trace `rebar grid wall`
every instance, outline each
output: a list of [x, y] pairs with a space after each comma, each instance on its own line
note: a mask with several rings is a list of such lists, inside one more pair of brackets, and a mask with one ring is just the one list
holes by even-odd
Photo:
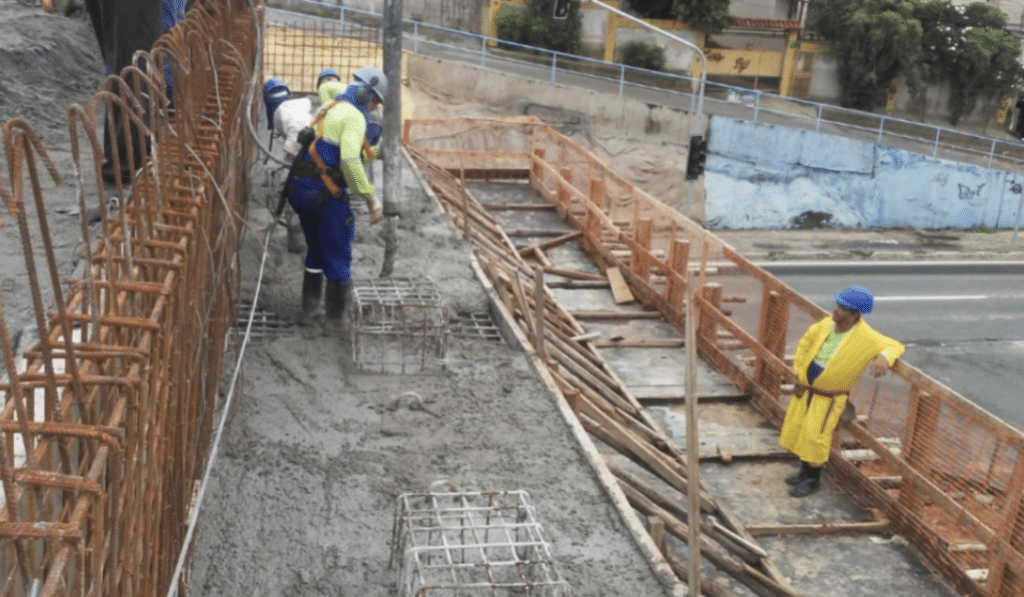
[[396, 573], [396, 583], [401, 597], [450, 597], [522, 595], [540, 597], [568, 597], [570, 590], [555, 566], [528, 494], [521, 491], [477, 492], [402, 494], [397, 500], [392, 542], [391, 567]]
[[352, 82], [352, 73], [362, 66], [371, 65], [383, 69], [383, 57], [381, 47], [383, 26], [381, 16], [371, 13], [363, 13], [317, 4], [316, 15], [268, 9], [266, 15], [266, 41], [264, 45], [263, 66], [265, 77], [280, 77], [293, 93], [315, 93], [316, 76], [324, 68], [333, 68], [339, 72], [343, 83]]
[[[62, 281], [47, 220], [47, 193], [38, 174], [42, 163], [56, 183], [61, 179], [28, 123], [13, 119], [2, 126], [7, 180], [0, 175], [0, 193], [21, 237], [35, 316], [42, 339], [25, 354], [28, 367], [18, 370], [7, 322], [0, 304], [0, 339], [5, 369], [1, 415], [0, 475], [5, 497], [0, 515], [0, 596], [165, 595], [185, 534], [196, 485], [205, 467], [228, 331], [233, 323], [238, 281], [237, 251], [252, 144], [243, 124], [253, 112], [251, 84], [258, 81], [255, 40], [261, 17], [258, 6], [243, 0], [199, 0], [182, 21], [117, 77], [110, 77], [86, 108], [74, 104], [68, 109], [69, 142], [74, 163], [75, 188], [81, 211], [81, 243], [84, 263], [78, 280]], [[151, 156], [130, 165], [132, 184], [115, 187], [121, 209], [108, 209], [101, 173], [104, 117], [117, 108], [137, 126], [137, 143], [147, 146]], [[174, 75], [174, 113], [169, 110], [163, 64], [170, 64]], [[99, 207], [101, 222], [90, 227], [87, 211]]]
[[[596, 260], [620, 270], [638, 301], [683, 330], [687, 272], [697, 272], [698, 349], [701, 356], [751, 397], [751, 402], [774, 423], [780, 426], [796, 375], [792, 371], [792, 354], [805, 328], [829, 314], [741, 256], [718, 238], [621, 179], [577, 144], [536, 120], [515, 119], [412, 120], [405, 125], [404, 142], [418, 156], [462, 179], [526, 180], [583, 234], [579, 242]], [[911, 542], [961, 595], [1024, 595], [1024, 435], [901, 360], [891, 374], [876, 381], [863, 376], [849, 395], [859, 414], [857, 422], [838, 432], [829, 470], [865, 507], [873, 508], [890, 521], [893, 530]], [[864, 448], [875, 455], [870, 463], [844, 458], [844, 448]]]

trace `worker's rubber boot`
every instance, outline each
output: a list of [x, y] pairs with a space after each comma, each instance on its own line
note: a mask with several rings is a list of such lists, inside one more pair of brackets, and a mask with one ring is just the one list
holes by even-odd
[[810, 469], [805, 479], [792, 487], [790, 491], [791, 495], [799, 498], [806, 497], [818, 491], [821, 486], [820, 474], [822, 469], [819, 467], [809, 467]]
[[801, 468], [797, 473], [787, 476], [784, 480], [789, 485], [794, 486], [799, 484], [806, 479], [807, 479], [811, 468], [806, 462], [801, 462]]
[[344, 326], [344, 316], [351, 291], [351, 281], [344, 282], [327, 280], [325, 290], [325, 305], [326, 311], [324, 329], [325, 336], [341, 336]]
[[323, 292], [323, 274], [308, 272], [304, 272], [302, 291], [302, 309], [299, 321], [300, 325], [309, 325], [324, 314], [320, 306]]

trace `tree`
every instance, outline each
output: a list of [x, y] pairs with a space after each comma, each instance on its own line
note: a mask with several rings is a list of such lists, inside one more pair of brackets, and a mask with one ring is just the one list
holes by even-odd
[[710, 34], [720, 33], [731, 22], [732, 18], [729, 13], [729, 0], [629, 0], [630, 7], [644, 18], [676, 19], [685, 22], [695, 30]]
[[999, 100], [1020, 85], [1024, 72], [1018, 60], [1020, 53], [1019, 41], [1004, 30], [1007, 18], [997, 7], [982, 3], [954, 6], [947, 0], [932, 0], [920, 4], [914, 13], [923, 25], [921, 68], [922, 76], [928, 83], [948, 83], [950, 88], [949, 107], [951, 124], [957, 124], [962, 116], [973, 111], [978, 100], [982, 100], [989, 112], [993, 113]]
[[554, 0], [527, 0], [524, 28], [522, 32], [522, 43], [574, 55], [579, 54], [582, 48], [581, 34], [582, 20], [580, 13], [580, 2], [570, 2], [569, 11], [567, 18], [557, 20], [552, 18], [554, 10]]
[[915, 4], [912, 0], [820, 0], [812, 5], [808, 21], [809, 27], [833, 44], [838, 64], [838, 74], [841, 91], [840, 104], [854, 109], [871, 110], [884, 104], [893, 80], [906, 75], [912, 80], [919, 71], [915, 69], [921, 49], [922, 25], [913, 15]]

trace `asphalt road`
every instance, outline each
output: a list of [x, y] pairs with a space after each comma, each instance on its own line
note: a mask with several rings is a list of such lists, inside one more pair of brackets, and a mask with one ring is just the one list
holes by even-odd
[[864, 284], [876, 294], [875, 310], [866, 319], [876, 329], [902, 341], [907, 347], [904, 359], [941, 383], [1015, 426], [1024, 430], [1024, 302], [1024, 263], [917, 263], [779, 263], [763, 265], [785, 283], [824, 308], [831, 310], [835, 293], [851, 284]]

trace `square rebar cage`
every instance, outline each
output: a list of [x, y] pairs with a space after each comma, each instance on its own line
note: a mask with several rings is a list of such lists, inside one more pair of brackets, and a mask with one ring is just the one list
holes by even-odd
[[570, 587], [557, 571], [526, 491], [404, 494], [398, 497], [390, 564], [395, 573], [400, 597], [445, 597], [504, 596], [569, 597]]
[[443, 368], [446, 358], [449, 331], [449, 314], [434, 284], [428, 279], [394, 278], [353, 280], [352, 334], [353, 358], [360, 370], [384, 373], [416, 373], [432, 368]]

